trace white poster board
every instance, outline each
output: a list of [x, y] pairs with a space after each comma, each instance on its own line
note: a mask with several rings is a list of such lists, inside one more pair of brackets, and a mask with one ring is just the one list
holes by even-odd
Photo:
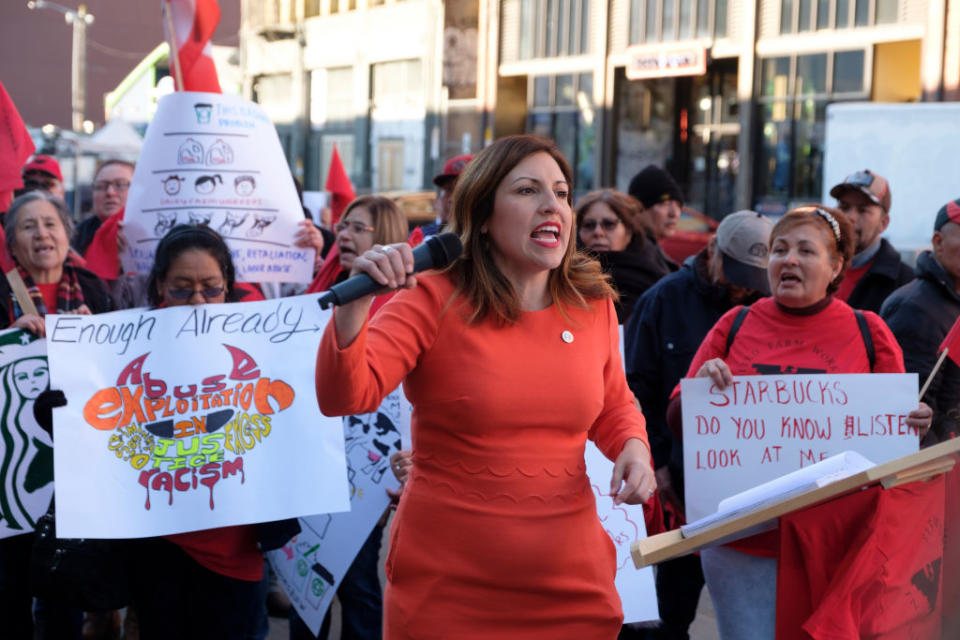
[[36, 520], [48, 509], [53, 490], [53, 451], [51, 436], [39, 426], [34, 416], [34, 404], [38, 396], [48, 388], [49, 376], [45, 342], [24, 331], [15, 329], [0, 332], [0, 451], [0, 539], [31, 532], [35, 527]]
[[398, 490], [399, 484], [390, 468], [389, 459], [391, 454], [401, 449], [401, 442], [409, 443], [411, 409], [400, 387], [386, 397], [376, 413], [343, 417], [343, 424], [350, 489], [350, 512], [316, 515], [299, 519], [303, 531], [281, 548], [268, 554], [268, 558], [283, 587], [302, 620], [315, 636], [319, 632], [323, 619], [343, 578], [361, 548], [389, 505], [386, 489]]
[[906, 426], [906, 415], [918, 406], [916, 374], [819, 374], [812, 375], [736, 376], [731, 387], [718, 391], [709, 378], [689, 378], [681, 380], [683, 425], [685, 494], [687, 519], [690, 523], [715, 512], [723, 499], [845, 451], [855, 451], [877, 465], [919, 451], [918, 433]]
[[320, 415], [314, 386], [317, 344], [331, 314], [320, 309], [313, 295], [258, 302], [175, 307], [153, 311], [135, 310], [90, 316], [48, 315], [46, 321], [52, 387], [64, 391], [69, 404], [54, 411], [55, 473], [57, 480], [57, 532], [60, 537], [129, 538], [160, 535], [346, 510], [349, 504], [341, 420]]
[[652, 566], [637, 570], [632, 562], [630, 550], [633, 541], [647, 537], [642, 505], [614, 505], [609, 490], [614, 465], [597, 448], [593, 443], [588, 441], [585, 450], [585, 459], [589, 478], [595, 494], [599, 519], [613, 542], [617, 553], [617, 569], [615, 584], [622, 603], [625, 623], [650, 621], [660, 619]]
[[293, 243], [298, 224], [305, 217], [274, 126], [258, 105], [231, 95], [177, 91], [159, 99], [155, 115], [148, 128], [130, 188], [124, 215], [124, 232], [128, 241], [128, 250], [120, 255], [125, 272], [150, 273], [157, 242], [176, 224], [201, 224], [217, 231], [230, 246], [238, 280], [254, 282], [310, 282], [313, 276], [315, 250], [296, 247]]

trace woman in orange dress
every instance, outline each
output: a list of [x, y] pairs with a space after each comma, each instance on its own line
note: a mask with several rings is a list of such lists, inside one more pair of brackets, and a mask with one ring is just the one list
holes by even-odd
[[646, 502], [656, 491], [643, 419], [627, 387], [620, 359], [612, 292], [597, 263], [574, 251], [570, 167], [553, 143], [526, 135], [501, 139], [477, 155], [461, 176], [454, 195], [453, 228], [465, 245], [464, 254], [443, 272], [412, 276], [413, 256], [407, 244], [377, 246], [355, 259], [351, 273], [366, 273], [388, 289], [404, 288], [367, 324], [371, 296], [337, 308], [318, 349], [317, 392], [321, 410], [329, 416], [369, 412], [401, 381], [413, 406], [412, 433], [414, 462], [393, 525], [387, 568], [384, 629], [386, 638], [525, 638], [616, 638], [623, 614], [614, 583], [616, 552], [598, 520], [593, 493], [585, 471], [584, 446], [589, 436], [615, 464], [610, 490], [617, 504]]

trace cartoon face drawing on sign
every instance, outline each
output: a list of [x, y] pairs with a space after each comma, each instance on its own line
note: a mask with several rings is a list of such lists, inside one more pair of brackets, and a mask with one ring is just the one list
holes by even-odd
[[157, 217], [157, 222], [154, 228], [155, 237], [163, 237], [171, 229], [175, 226], [177, 218], [177, 213], [175, 211], [167, 213], [158, 212]]
[[193, 138], [188, 138], [178, 147], [178, 156], [177, 160], [178, 164], [185, 165], [202, 164], [204, 156], [204, 150], [203, 145]]
[[254, 177], [251, 175], [242, 175], [235, 178], [234, 183], [234, 187], [236, 194], [242, 197], [248, 197], [253, 193], [256, 187], [256, 183]]
[[204, 195], [212, 193], [218, 184], [222, 184], [222, 178], [220, 174], [213, 174], [211, 175], [200, 175], [195, 181], [194, 188], [197, 193]]
[[248, 212], [227, 211], [225, 219], [218, 228], [217, 230], [220, 235], [225, 237], [244, 224], [249, 214]]
[[259, 237], [267, 227], [275, 221], [277, 217], [276, 213], [262, 212], [255, 212], [254, 217], [253, 226], [246, 233], [247, 237]]
[[49, 383], [49, 372], [46, 358], [29, 358], [16, 362], [13, 367], [13, 378], [17, 390], [23, 397], [34, 400], [46, 389]]
[[192, 211], [188, 213], [188, 221], [190, 225], [204, 226], [208, 226], [212, 218], [212, 212], [204, 212], [204, 213]]
[[234, 163], [234, 154], [232, 148], [219, 137], [214, 144], [207, 149], [206, 160], [207, 164], [214, 165], [221, 165]]
[[351, 496], [355, 495], [357, 488], [358, 472], [367, 475], [373, 483], [380, 483], [385, 473], [389, 468], [389, 456], [401, 448], [401, 436], [399, 431], [391, 420], [385, 413], [379, 413], [345, 417], [345, 446], [348, 469], [348, 479], [351, 485]]
[[185, 179], [177, 175], [170, 175], [162, 180], [163, 189], [166, 195], [171, 196], [177, 195], [180, 192], [181, 184]]

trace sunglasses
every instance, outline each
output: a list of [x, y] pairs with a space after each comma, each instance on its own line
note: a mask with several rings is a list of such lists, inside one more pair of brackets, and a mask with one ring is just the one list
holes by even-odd
[[347, 229], [348, 227], [356, 234], [367, 232], [373, 232], [375, 228], [357, 221], [339, 221], [334, 226], [334, 230], [339, 233]]
[[206, 301], [220, 296], [225, 290], [224, 286], [213, 287], [205, 288], [199, 290], [191, 288], [167, 288], [167, 293], [171, 298], [179, 300], [186, 300], [192, 297], [195, 293], [199, 292]]
[[99, 181], [95, 183], [93, 187], [94, 191], [105, 192], [112, 186], [117, 192], [123, 192], [128, 190], [131, 184], [128, 180], [118, 179], [119, 180], [105, 181]]
[[612, 232], [618, 227], [621, 222], [619, 218], [609, 219], [605, 218], [599, 221], [593, 219], [585, 221], [581, 225], [581, 230], [591, 233], [596, 229], [598, 225], [602, 228], [604, 232]]

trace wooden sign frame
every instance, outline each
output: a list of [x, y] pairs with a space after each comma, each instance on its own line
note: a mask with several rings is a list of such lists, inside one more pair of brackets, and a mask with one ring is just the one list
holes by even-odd
[[687, 538], [677, 529], [636, 541], [631, 546], [631, 554], [635, 565], [638, 569], [697, 551], [703, 548], [744, 537], [783, 515], [834, 499], [872, 485], [879, 484], [885, 489], [909, 482], [928, 479], [951, 470], [955, 464], [952, 455], [960, 452], [960, 438], [954, 438], [914, 453], [871, 468], [841, 480], [731, 519]]

